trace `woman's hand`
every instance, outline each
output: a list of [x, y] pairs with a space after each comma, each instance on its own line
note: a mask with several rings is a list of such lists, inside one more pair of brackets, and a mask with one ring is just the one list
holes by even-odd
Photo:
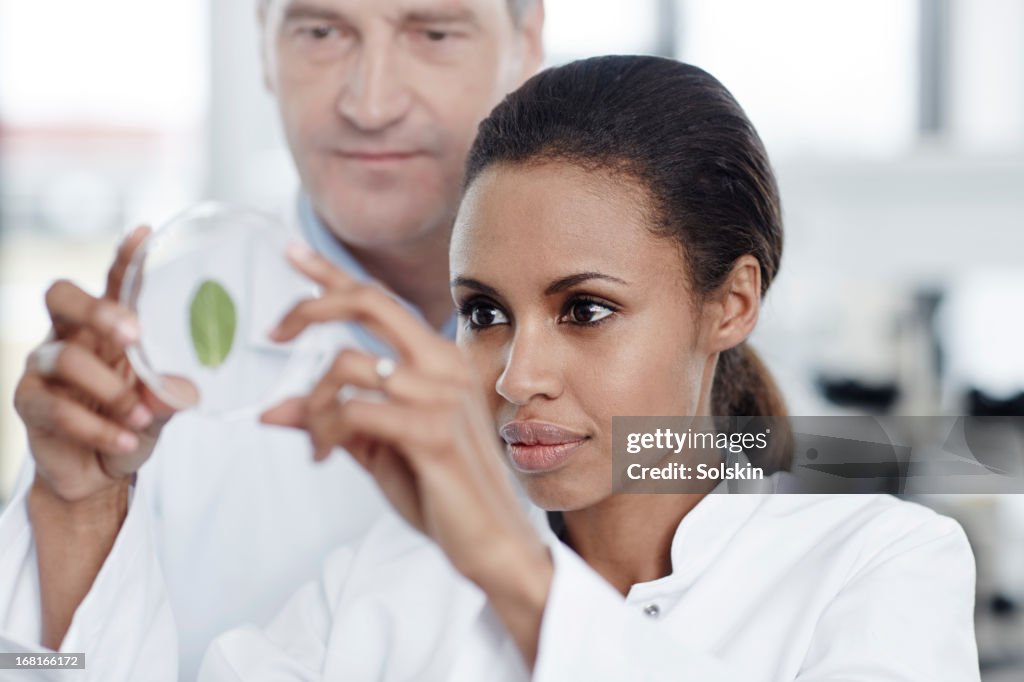
[[[304, 429], [310, 434], [316, 459], [324, 459], [336, 445], [343, 447], [369, 472], [394, 508], [412, 525], [440, 545], [456, 569], [486, 592], [531, 666], [535, 656], [541, 619], [553, 569], [547, 550], [531, 526], [511, 484], [482, 386], [455, 345], [437, 335], [381, 288], [357, 282], [308, 249], [293, 247], [288, 255], [297, 268], [325, 289], [322, 297], [301, 302], [285, 316], [272, 335], [276, 341], [291, 340], [311, 324], [336, 320], [359, 322], [396, 349], [397, 361], [382, 360], [361, 351], [343, 349], [329, 370], [307, 397], [289, 399], [263, 414], [264, 423]], [[339, 401], [339, 391], [346, 386], [380, 392], [383, 400], [359, 396]]]

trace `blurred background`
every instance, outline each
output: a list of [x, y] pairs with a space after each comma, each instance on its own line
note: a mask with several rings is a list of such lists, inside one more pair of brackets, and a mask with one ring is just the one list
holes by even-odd
[[[729, 86], [761, 132], [777, 170], [785, 209], [787, 240], [785, 259], [754, 341], [781, 384], [794, 414], [1024, 414], [1024, 100], [1024, 0], [547, 0], [546, 42], [549, 64], [600, 53], [649, 53], [673, 56], [704, 67]], [[274, 105], [261, 86], [254, 0], [89, 0], [0, 0], [0, 505], [11, 489], [25, 451], [23, 430], [10, 405], [26, 354], [47, 332], [42, 294], [53, 279], [66, 276], [98, 291], [120, 233], [139, 222], [159, 223], [197, 200], [209, 197], [272, 209], [293, 197], [297, 182], [279, 132]], [[986, 682], [1024, 679], [1024, 623], [1024, 495], [931, 497], [927, 502], [959, 518], [967, 528], [978, 559], [978, 636]]]

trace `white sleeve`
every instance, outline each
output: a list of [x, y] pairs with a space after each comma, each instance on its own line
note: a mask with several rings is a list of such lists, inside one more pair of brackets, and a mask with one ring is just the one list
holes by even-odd
[[974, 625], [975, 563], [964, 530], [952, 519], [938, 515], [879, 554], [844, 587], [822, 614], [798, 679], [802, 682], [841, 680], [968, 682], [980, 680]]
[[[144, 475], [141, 470], [123, 525], [108, 556], [89, 591], [76, 611], [60, 649], [60, 653], [81, 653], [85, 655], [85, 670], [59, 671], [55, 670], [19, 671], [18, 680], [53, 681], [68, 679], [84, 682], [115, 682], [145, 679], [156, 682], [177, 680], [177, 636], [173, 616], [168, 602], [153, 533], [153, 522]], [[26, 653], [52, 653], [40, 644], [41, 622], [40, 591], [35, 543], [26, 507], [27, 496], [34, 474], [30, 469], [21, 478], [21, 484], [0, 518], [0, 631], [0, 651]], [[33, 467], [30, 456], [25, 466]]]
[[296, 593], [266, 628], [247, 626], [234, 629], [218, 637], [209, 647], [203, 660], [198, 677], [199, 682], [279, 682], [283, 680], [298, 682], [320, 682], [327, 653], [327, 642], [332, 624], [330, 586], [342, 584], [349, 572], [355, 553], [351, 547], [344, 547], [331, 554], [325, 562], [323, 580], [309, 582]]
[[[937, 518], [879, 554], [847, 584], [822, 614], [800, 673], [795, 678], [800, 682], [830, 682], [864, 680], [875, 682], [967, 682], [980, 679], [973, 626], [974, 560], [961, 527], [948, 518]], [[570, 679], [610, 682], [628, 679], [649, 682], [692, 680], [696, 682], [724, 682], [744, 678], [741, 661], [734, 663], [687, 645], [633, 608], [575, 553], [557, 541], [552, 547], [555, 570], [541, 629], [532, 682], [558, 682]]]

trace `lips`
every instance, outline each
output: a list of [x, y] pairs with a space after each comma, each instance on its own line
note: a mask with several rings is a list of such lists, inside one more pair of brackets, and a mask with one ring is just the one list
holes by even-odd
[[509, 422], [500, 428], [500, 435], [508, 445], [508, 452], [514, 466], [521, 471], [528, 473], [535, 473], [554, 470], [562, 466], [577, 449], [588, 440], [589, 436], [549, 423], [530, 421]]
[[390, 150], [341, 150], [336, 152], [337, 155], [346, 159], [370, 163], [378, 163], [402, 161], [410, 160], [423, 155], [422, 152], [414, 151]]

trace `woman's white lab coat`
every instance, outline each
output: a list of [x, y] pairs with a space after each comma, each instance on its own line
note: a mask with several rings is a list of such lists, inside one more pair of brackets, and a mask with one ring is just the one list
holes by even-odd
[[360, 544], [338, 550], [327, 560], [321, 579], [304, 586], [267, 628], [240, 628], [218, 638], [206, 656], [200, 676], [201, 682], [305, 680], [446, 681], [624, 682], [629, 681], [743, 682], [773, 681], [967, 682], [980, 679], [973, 628], [974, 562], [965, 535], [957, 523], [916, 504], [881, 495], [851, 496], [708, 494], [678, 526], [671, 549], [672, 575], [634, 586], [624, 599], [551, 533], [541, 516], [537, 523], [552, 551], [556, 568], [540, 635], [538, 659], [531, 678], [481, 591], [457, 574], [437, 547], [393, 517], [380, 522]]

